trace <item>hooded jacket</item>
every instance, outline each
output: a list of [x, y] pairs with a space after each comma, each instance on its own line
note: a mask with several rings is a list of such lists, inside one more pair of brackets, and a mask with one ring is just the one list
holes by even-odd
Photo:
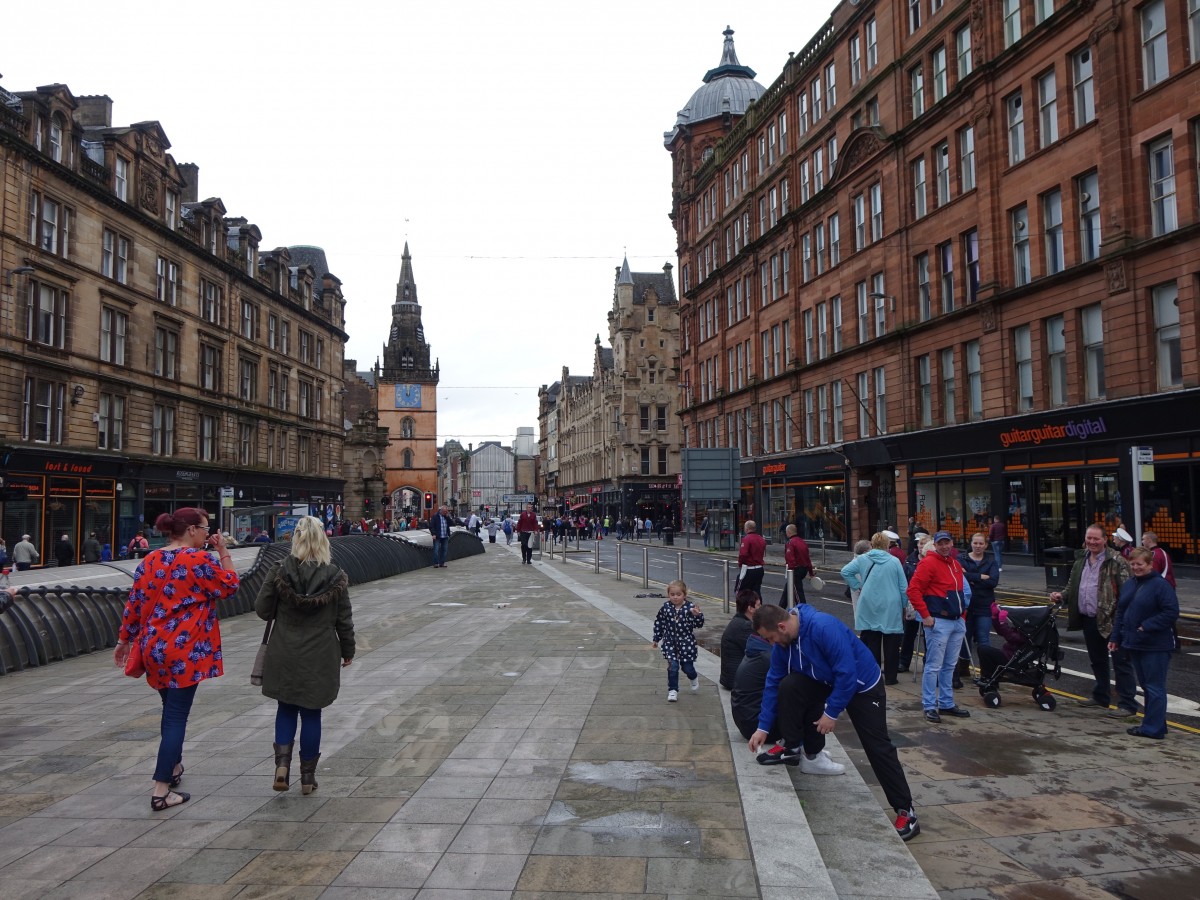
[[356, 650], [347, 575], [336, 565], [300, 561], [289, 555], [266, 579], [256, 600], [255, 609], [260, 618], [275, 621], [265, 657], [262, 690], [266, 697], [310, 709], [323, 708], [333, 703], [339, 692], [341, 660], [353, 658]]
[[887, 550], [873, 548], [865, 554], [856, 557], [841, 569], [841, 575], [852, 591], [860, 591], [855, 610], [855, 627], [861, 631], [876, 631], [888, 634], [901, 634], [904, 630], [903, 610], [906, 602], [907, 581], [903, 565]]
[[856, 694], [870, 689], [881, 679], [881, 671], [868, 648], [849, 627], [833, 616], [805, 605], [794, 608], [789, 614], [799, 618], [799, 629], [796, 641], [786, 646], [773, 645], [769, 672], [766, 679], [759, 718], [759, 728], [769, 733], [776, 720], [779, 683], [791, 672], [800, 672], [833, 689], [826, 701], [824, 713], [835, 720]]
[[771, 644], [752, 631], [745, 642], [745, 650], [736, 669], [731, 688], [731, 713], [739, 730], [748, 740], [757, 728], [766, 676], [771, 662]]

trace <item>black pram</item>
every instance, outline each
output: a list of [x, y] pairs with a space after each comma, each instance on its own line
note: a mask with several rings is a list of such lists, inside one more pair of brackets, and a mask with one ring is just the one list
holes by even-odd
[[976, 685], [986, 705], [995, 708], [1001, 706], [1000, 683], [1004, 682], [1031, 687], [1034, 700], [1043, 710], [1052, 711], [1056, 706], [1056, 699], [1045, 687], [1046, 674], [1051, 672], [1056, 681], [1061, 675], [1061, 664], [1064, 654], [1059, 645], [1056, 617], [1061, 608], [1059, 604], [1038, 606], [1007, 606], [998, 608], [1008, 617], [1007, 623], [994, 622], [997, 632], [1006, 638], [1006, 649], [1012, 649], [1011, 657], [1002, 649], [986, 646], [979, 646], [981, 676]]

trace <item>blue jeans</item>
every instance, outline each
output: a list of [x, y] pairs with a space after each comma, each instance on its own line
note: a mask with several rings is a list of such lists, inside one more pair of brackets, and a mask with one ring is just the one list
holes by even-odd
[[319, 755], [321, 735], [321, 710], [305, 708], [279, 701], [277, 711], [275, 726], [275, 743], [284, 745], [293, 743], [297, 730], [297, 716], [301, 724], [300, 733], [300, 760], [309, 760]]
[[960, 657], [965, 660], [970, 661], [970, 644], [974, 643], [977, 647], [990, 646], [990, 632], [992, 624], [991, 615], [978, 615], [968, 612], [964, 639], [961, 648]]
[[184, 688], [165, 688], [159, 690], [163, 705], [160, 729], [160, 744], [153, 779], [157, 782], [170, 782], [174, 776], [174, 768], [181, 762], [187, 722], [198, 684]]
[[991, 544], [992, 551], [997, 563], [998, 568], [1002, 568], [1002, 550], [1004, 545], [1004, 541], [992, 541]]
[[434, 536], [433, 541], [433, 566], [445, 565], [448, 545], [448, 537], [445, 538]]
[[1145, 696], [1145, 715], [1140, 727], [1143, 732], [1157, 736], [1165, 736], [1167, 732], [1166, 717], [1167, 704], [1166, 689], [1166, 680], [1171, 655], [1170, 651], [1152, 651], [1128, 650], [1129, 655]]
[[697, 674], [693, 662], [674, 660], [668, 660], [668, 689], [676, 691], [679, 689], [679, 672], [681, 667], [689, 679], [693, 681], [697, 679]]
[[962, 618], [948, 619], [934, 617], [933, 626], [925, 626], [926, 653], [922, 684], [922, 704], [924, 709], [947, 709], [955, 706], [953, 691], [953, 677], [965, 633], [965, 622]]

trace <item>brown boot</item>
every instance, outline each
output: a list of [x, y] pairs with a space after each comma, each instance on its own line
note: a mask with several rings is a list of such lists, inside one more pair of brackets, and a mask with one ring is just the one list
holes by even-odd
[[317, 765], [320, 758], [320, 753], [308, 760], [300, 759], [300, 768], [302, 791], [303, 795], [308, 795], [316, 790], [318, 786], [315, 775]]
[[275, 772], [273, 786], [274, 791], [288, 791], [290, 784], [290, 768], [294, 744], [290, 743], [285, 745], [273, 744], [275, 759]]

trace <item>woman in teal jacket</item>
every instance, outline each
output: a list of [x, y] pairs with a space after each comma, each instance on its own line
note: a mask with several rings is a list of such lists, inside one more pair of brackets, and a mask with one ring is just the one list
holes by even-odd
[[852, 591], [859, 591], [855, 612], [855, 626], [860, 636], [882, 668], [885, 684], [892, 685], [898, 683], [899, 651], [904, 629], [903, 611], [906, 601], [905, 593], [908, 584], [902, 564], [888, 551], [889, 541], [880, 531], [872, 536], [870, 551], [855, 558], [841, 569], [841, 575]]

